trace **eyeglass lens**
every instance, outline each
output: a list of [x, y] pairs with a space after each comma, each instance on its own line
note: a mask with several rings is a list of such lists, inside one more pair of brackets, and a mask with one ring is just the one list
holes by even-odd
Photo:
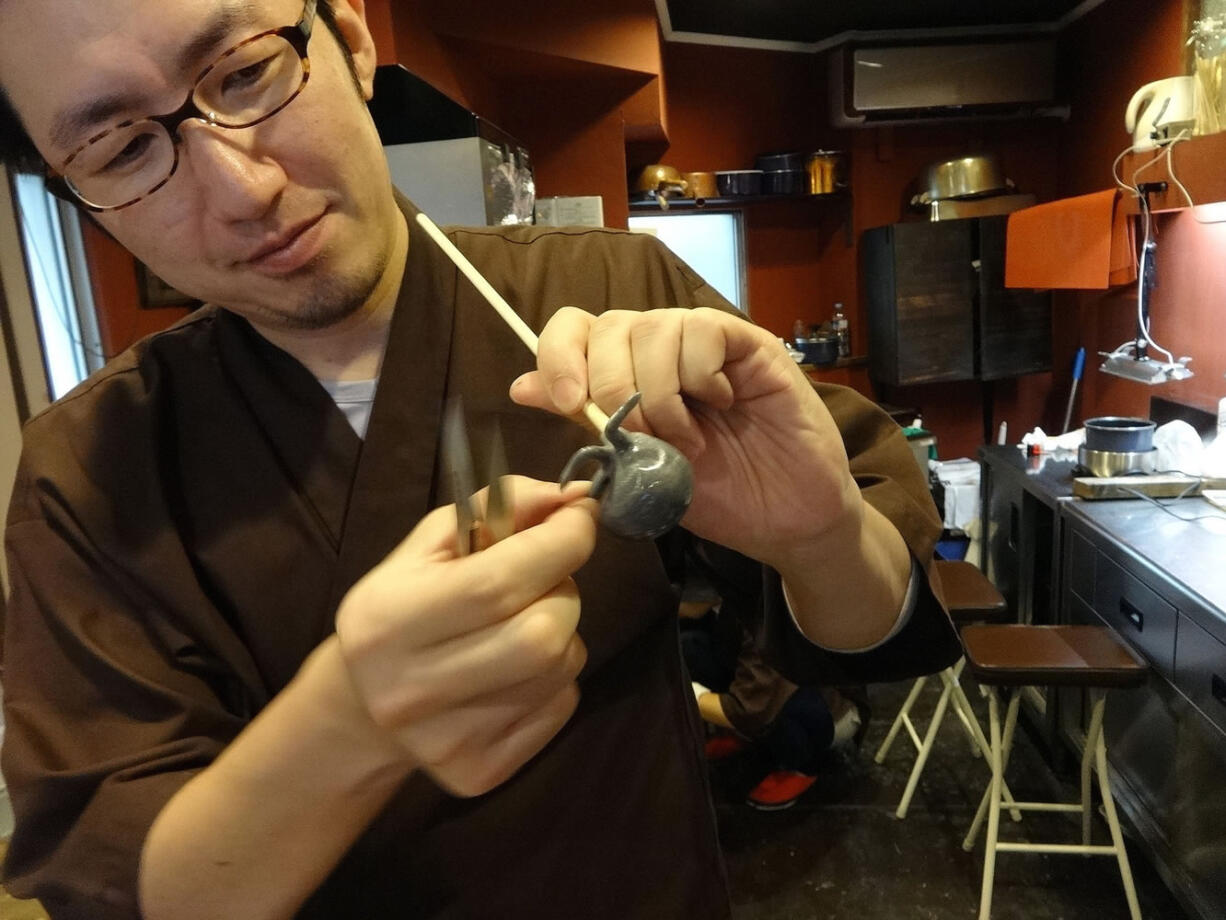
[[[193, 92], [192, 101], [212, 124], [228, 128], [243, 128], [258, 122], [281, 108], [299, 92], [306, 78], [302, 60], [295, 48], [281, 35], [267, 34], [245, 42], [223, 55], [200, 79]], [[143, 120], [109, 130], [83, 148], [64, 166], [64, 174], [73, 190], [88, 203], [98, 207], [115, 207], [140, 198], [159, 186], [173, 173], [176, 163], [175, 145], [166, 128], [156, 120]]]

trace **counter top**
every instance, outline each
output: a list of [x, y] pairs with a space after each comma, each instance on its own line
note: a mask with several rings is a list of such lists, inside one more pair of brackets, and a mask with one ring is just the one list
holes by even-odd
[[1179, 609], [1226, 642], [1226, 512], [1197, 497], [1163, 501], [1164, 510], [1150, 502], [1139, 499], [1089, 501], [1078, 499], [1063, 504], [1062, 510], [1068, 519], [1084, 521], [1111, 538], [1147, 567], [1162, 576], [1179, 597], [1171, 598]]
[[1072, 482], [1077, 464], [1076, 451], [1062, 450], [1033, 457], [1027, 456], [1021, 447], [1006, 445], [989, 445], [979, 448], [980, 461], [989, 464], [996, 472], [1007, 471], [1021, 478], [1023, 486], [1046, 504], [1053, 505], [1058, 499], [1072, 499]]

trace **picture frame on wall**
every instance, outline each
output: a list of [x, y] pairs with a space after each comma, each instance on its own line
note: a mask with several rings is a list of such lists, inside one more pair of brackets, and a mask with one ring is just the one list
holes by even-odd
[[180, 292], [148, 269], [142, 262], [135, 262], [141, 309], [159, 309], [173, 307], [193, 309], [201, 305], [201, 301]]

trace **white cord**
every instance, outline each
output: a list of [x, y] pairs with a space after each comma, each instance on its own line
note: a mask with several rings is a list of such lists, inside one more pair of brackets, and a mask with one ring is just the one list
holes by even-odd
[[[1125, 156], [1138, 151], [1138, 145], [1131, 146], [1122, 151], [1115, 159], [1112, 166], [1112, 176], [1117, 186], [1139, 200], [1143, 226], [1143, 239], [1138, 267], [1137, 296], [1137, 327], [1141, 336], [1149, 346], [1166, 357], [1168, 370], [1178, 367], [1185, 367], [1190, 358], [1184, 358], [1176, 362], [1172, 353], [1161, 346], [1151, 336], [1149, 323], [1144, 315], [1146, 267], [1150, 259], [1150, 244], [1154, 228], [1147, 198], [1142, 191], [1138, 181], [1139, 175], [1165, 158], [1168, 172], [1173, 184], [1177, 186], [1191, 209], [1193, 203], [1190, 194], [1174, 173], [1172, 150], [1178, 143], [1190, 140], [1188, 129], [1183, 129], [1152, 157], [1133, 171], [1131, 185], [1124, 182], [1119, 173], [1119, 167]], [[1129, 355], [1137, 359], [1137, 342], [1133, 340], [1122, 344], [1110, 353], [1099, 353], [1109, 358]]]

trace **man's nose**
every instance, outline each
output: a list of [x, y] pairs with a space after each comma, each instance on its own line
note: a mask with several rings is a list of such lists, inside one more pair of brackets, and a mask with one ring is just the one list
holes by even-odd
[[190, 120], [180, 126], [180, 170], [185, 169], [200, 187], [205, 209], [215, 215], [227, 220], [247, 220], [260, 218], [272, 207], [287, 184], [287, 176], [278, 162], [260, 151], [255, 143], [255, 129], [225, 129]]

